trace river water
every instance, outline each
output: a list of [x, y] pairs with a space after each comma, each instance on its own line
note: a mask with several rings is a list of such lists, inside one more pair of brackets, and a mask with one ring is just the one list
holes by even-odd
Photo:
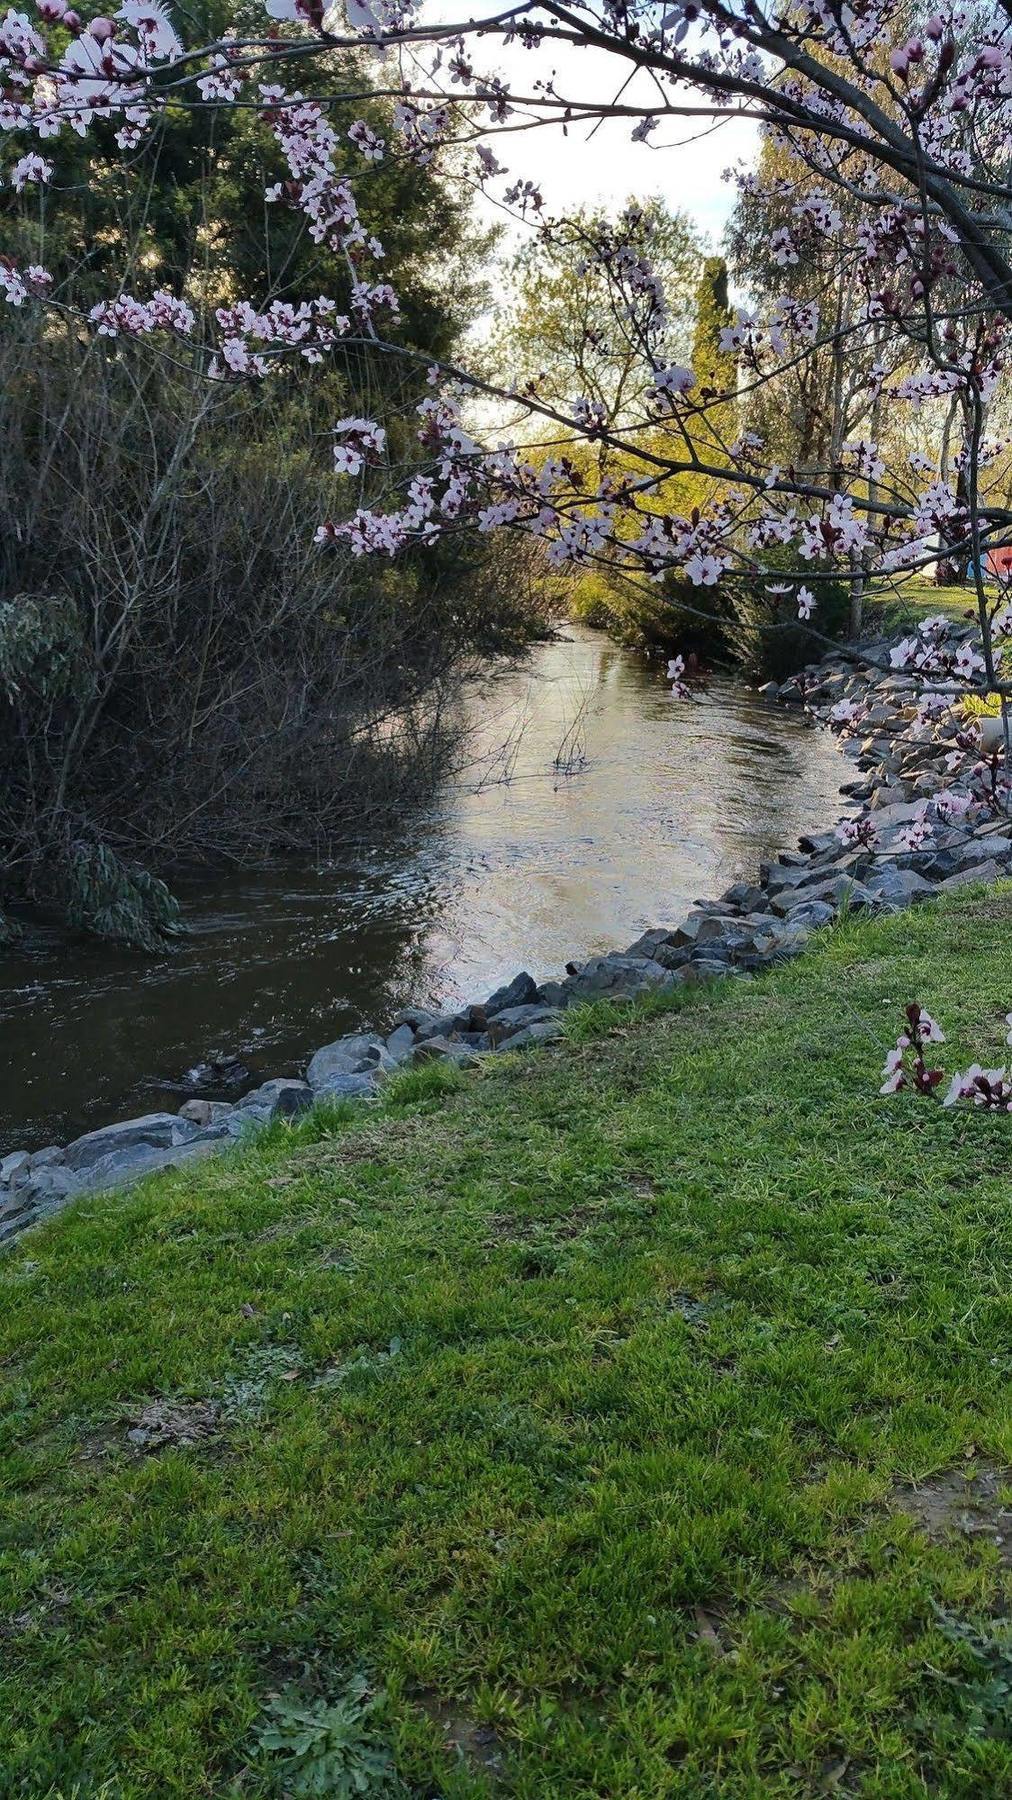
[[845, 766], [830, 736], [730, 681], [718, 681], [699, 704], [673, 702], [657, 670], [587, 629], [567, 626], [564, 640], [540, 646], [523, 665], [500, 669], [467, 692], [467, 765], [422, 809], [413, 808], [400, 829], [316, 868], [257, 870], [177, 884], [190, 931], [180, 947], [157, 959], [38, 932], [0, 963], [0, 1149], [39, 1147], [131, 1113], [181, 1104], [187, 1070], [212, 1051], [239, 1054], [255, 1080], [297, 1071], [312, 1048], [365, 1022], [381, 1023], [400, 1005], [480, 997], [524, 966], [541, 979], [602, 949], [623, 948], [646, 926], [677, 922], [691, 904], [755, 869], [761, 857], [836, 819]]

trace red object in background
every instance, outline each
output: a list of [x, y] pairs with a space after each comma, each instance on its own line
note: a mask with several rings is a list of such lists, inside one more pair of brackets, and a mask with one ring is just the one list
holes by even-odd
[[1012, 574], [1012, 545], [994, 548], [986, 554], [986, 563], [989, 571], [997, 577], [1008, 581]]

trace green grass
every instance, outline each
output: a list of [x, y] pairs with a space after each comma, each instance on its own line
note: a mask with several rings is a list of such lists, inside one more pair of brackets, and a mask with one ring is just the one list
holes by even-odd
[[[909, 1481], [1012, 1463], [1012, 1121], [876, 1093], [903, 1004], [917, 997], [947, 1028], [946, 1065], [999, 1058], [1012, 991], [1012, 890], [865, 926], [849, 920], [808, 957], [760, 982], [723, 982], [667, 1013], [601, 1007], [558, 1051], [511, 1057], [478, 1078], [431, 1070], [400, 1077], [368, 1120], [339, 1113], [276, 1130], [232, 1161], [78, 1205], [0, 1263], [0, 1791], [6, 1800], [253, 1797], [302, 1791], [308, 1740], [328, 1746], [329, 1796], [357, 1769], [367, 1795], [528, 1800], [758, 1800], [821, 1795], [987, 1797], [1012, 1793], [1006, 1571], [992, 1538], [928, 1536], [901, 1503]], [[153, 1400], [218, 1405], [217, 1422], [188, 1445], [156, 1431], [143, 1448], [127, 1435]]]
[[923, 578], [911, 577], [894, 582], [875, 582], [869, 589], [868, 603], [881, 610], [883, 628], [891, 631], [907, 629], [918, 624], [923, 618], [941, 614], [963, 623], [970, 612], [976, 619], [976, 593], [972, 584], [963, 585], [937, 586]]

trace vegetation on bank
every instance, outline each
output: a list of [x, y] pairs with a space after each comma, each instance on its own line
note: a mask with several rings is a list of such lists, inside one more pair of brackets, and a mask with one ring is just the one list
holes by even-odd
[[[522, 548], [450, 540], [397, 560], [356, 561], [344, 544], [324, 553], [313, 543], [318, 526], [373, 500], [382, 471], [341, 483], [332, 468], [333, 426], [344, 415], [382, 416], [398, 476], [423, 466], [416, 407], [427, 394], [427, 361], [450, 356], [485, 303], [483, 275], [492, 234], [474, 223], [468, 198], [405, 158], [366, 169], [344, 131], [358, 114], [389, 138], [390, 102], [369, 97], [367, 68], [345, 57], [304, 76], [306, 90], [343, 79], [366, 93], [337, 116], [336, 167], [356, 176], [385, 249], [384, 275], [410, 297], [390, 331], [415, 360], [386, 356], [368, 344], [340, 343], [320, 368], [292, 359], [256, 384], [207, 380], [200, 346], [216, 334], [215, 310], [248, 297], [295, 304], [322, 293], [350, 312], [353, 271], [347, 257], [315, 243], [300, 209], [264, 205], [264, 187], [288, 174], [277, 143], [252, 110], [168, 110], [154, 138], [124, 161], [109, 124], [53, 140], [54, 180], [45, 190], [0, 197], [7, 247], [21, 264], [45, 259], [65, 314], [4, 308], [0, 324], [0, 945], [17, 919], [37, 911], [100, 935], [151, 947], [178, 923], [167, 882], [181, 863], [252, 860], [286, 852], [314, 853], [430, 789], [443, 764], [462, 660], [514, 648], [542, 625], [544, 606]], [[194, 333], [166, 350], [84, 330], [78, 320], [134, 260], [140, 294], [166, 287], [193, 307]]]
[[[640, 1010], [606, 1005], [572, 1017], [570, 1043], [462, 1078], [437, 1067], [395, 1077], [379, 1110], [279, 1127], [228, 1162], [157, 1181], [128, 1197], [91, 1199], [29, 1238], [0, 1265], [4, 1516], [0, 1569], [1, 1790], [15, 1800], [363, 1793], [449, 1799], [794, 1800], [829, 1793], [871, 1800], [996, 1800], [1012, 1787], [1012, 1638], [1007, 1620], [1009, 1397], [1009, 1119], [877, 1095], [880, 1065], [912, 998], [944, 1025], [946, 1067], [1000, 1051], [1012, 989], [1012, 886], [871, 923], [845, 921], [797, 964]], [[972, 1534], [956, 1528], [971, 1500]]]

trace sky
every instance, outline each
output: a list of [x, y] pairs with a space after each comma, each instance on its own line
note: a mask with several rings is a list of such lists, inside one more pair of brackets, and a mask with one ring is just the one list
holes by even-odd
[[[573, 126], [566, 137], [557, 125], [496, 135], [486, 139], [513, 178], [531, 179], [543, 192], [547, 212], [555, 216], [582, 204], [604, 203], [612, 211], [631, 198], [662, 197], [673, 210], [685, 210], [716, 251], [734, 199], [734, 188], [720, 178], [730, 164], [754, 161], [759, 128], [749, 120], [670, 120], [659, 125], [652, 144], [632, 142], [633, 118]], [[476, 67], [484, 74], [499, 72], [513, 92], [530, 93], [535, 79], [553, 75], [556, 91], [575, 103], [601, 102], [613, 96], [625, 70], [605, 53], [549, 44], [534, 53], [491, 39], [475, 39], [469, 45]], [[421, 13], [422, 22], [480, 19], [483, 7], [446, 0], [430, 0]], [[635, 77], [622, 98], [649, 106], [652, 90], [645, 75]], [[486, 203], [491, 216], [503, 216]], [[489, 185], [501, 192], [502, 180]]]

